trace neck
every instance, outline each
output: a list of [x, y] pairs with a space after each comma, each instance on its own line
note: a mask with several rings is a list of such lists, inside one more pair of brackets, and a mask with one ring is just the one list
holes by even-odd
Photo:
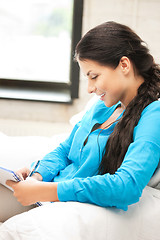
[[134, 76], [134, 78], [129, 82], [131, 83], [127, 90], [126, 89], [126, 93], [123, 100], [121, 101], [124, 106], [124, 107], [128, 107], [127, 106], [133, 99], [137, 94], [138, 90], [138, 89], [143, 82], [144, 82], [144, 78], [141, 76]]

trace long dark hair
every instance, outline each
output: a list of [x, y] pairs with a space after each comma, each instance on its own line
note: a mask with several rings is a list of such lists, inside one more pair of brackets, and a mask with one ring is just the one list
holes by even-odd
[[123, 162], [124, 157], [131, 142], [133, 142], [133, 131], [135, 126], [137, 125], [142, 113], [143, 109], [151, 103], [160, 97], [160, 67], [156, 64], [145, 43], [138, 35], [127, 26], [114, 22], [106, 22], [92, 29], [87, 33], [84, 36], [76, 46], [75, 57], [82, 61], [86, 59], [94, 60], [100, 64], [117, 68], [121, 58], [124, 56], [128, 57], [132, 63], [136, 73], [144, 78], [144, 82], [140, 86], [136, 95], [132, 101], [128, 104], [122, 117], [115, 127], [106, 144], [105, 152], [99, 167], [99, 174], [109, 173], [113, 175]]

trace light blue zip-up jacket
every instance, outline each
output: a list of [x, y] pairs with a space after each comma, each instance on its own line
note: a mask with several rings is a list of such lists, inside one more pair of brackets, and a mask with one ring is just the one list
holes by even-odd
[[[145, 108], [142, 113], [138, 125], [134, 128], [133, 141], [130, 145], [126, 154], [123, 163], [114, 175], [107, 173], [103, 175], [98, 175], [98, 168], [102, 158], [107, 140], [113, 130], [116, 123], [107, 129], [103, 130], [100, 134], [101, 129], [92, 130], [93, 126], [97, 123], [101, 124], [107, 120], [112, 114], [120, 102], [109, 108], [105, 106], [104, 102], [99, 100], [84, 116], [80, 122], [76, 125], [67, 140], [62, 143], [53, 151], [45, 156], [41, 161], [37, 170], [42, 176], [44, 181], [49, 181], [58, 182], [58, 197], [60, 201], [75, 201], [95, 204], [104, 207], [111, 207], [113, 206], [127, 211], [128, 205], [138, 202], [144, 188], [148, 183], [158, 165], [160, 158], [160, 101], [155, 101]], [[87, 142], [84, 146], [84, 142], [88, 136]]]

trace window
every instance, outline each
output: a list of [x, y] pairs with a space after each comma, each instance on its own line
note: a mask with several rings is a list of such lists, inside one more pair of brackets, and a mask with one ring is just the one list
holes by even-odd
[[4, 0], [6, 1], [0, 0], [0, 98], [35, 100], [57, 102], [71, 102], [73, 99], [78, 97], [79, 71], [77, 64], [73, 60], [73, 55], [75, 47], [81, 36], [83, 1], [81, 0]]

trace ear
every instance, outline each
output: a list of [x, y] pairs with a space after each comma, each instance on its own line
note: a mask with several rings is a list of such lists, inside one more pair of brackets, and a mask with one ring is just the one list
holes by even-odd
[[122, 70], [123, 74], [127, 75], [130, 71], [131, 67], [131, 62], [129, 58], [125, 56], [124, 56], [120, 59], [119, 66], [121, 70]]

